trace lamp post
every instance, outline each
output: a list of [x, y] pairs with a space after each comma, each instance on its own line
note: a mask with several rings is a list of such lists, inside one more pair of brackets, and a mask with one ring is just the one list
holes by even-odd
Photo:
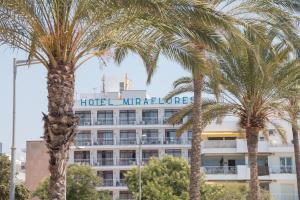
[[15, 200], [15, 175], [16, 171], [15, 160], [16, 149], [15, 144], [15, 126], [16, 122], [15, 118], [16, 112], [16, 85], [17, 71], [17, 67], [22, 66], [26, 66], [30, 64], [39, 64], [39, 62], [35, 60], [34, 59], [31, 63], [27, 60], [17, 60], [15, 57], [13, 60], [13, 103], [12, 130], [12, 136], [11, 153], [11, 157], [10, 176], [9, 200]]
[[139, 200], [143, 199], [142, 198], [142, 194], [141, 181], [141, 173], [142, 157], [142, 146], [143, 140], [142, 142], [143, 137], [147, 136], [145, 135], [141, 135], [139, 138], [139, 162], [138, 166], [139, 176], [138, 174], [139, 180]]

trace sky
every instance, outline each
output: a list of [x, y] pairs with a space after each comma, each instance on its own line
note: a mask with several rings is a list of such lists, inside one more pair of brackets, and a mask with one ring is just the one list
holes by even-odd
[[[104, 73], [107, 81], [106, 86], [106, 90], [117, 90], [118, 80], [122, 79], [127, 72], [128, 78], [134, 82], [134, 89], [147, 89], [149, 96], [164, 97], [172, 88], [173, 81], [182, 76], [189, 75], [189, 73], [181, 68], [178, 64], [163, 57], [159, 58], [159, 67], [154, 75], [150, 85], [146, 85], [146, 71], [140, 58], [135, 55], [129, 55], [121, 65], [117, 65], [111, 60], [107, 59], [105, 65], [97, 59], [93, 59], [87, 62], [78, 69], [76, 73], [76, 83], [75, 90], [76, 94], [99, 92], [101, 85], [101, 79]], [[16, 99], [16, 137], [17, 157], [22, 156], [21, 152], [26, 146], [26, 140], [38, 140], [43, 134], [42, 112], [47, 113], [47, 98], [46, 81], [47, 71], [42, 65], [33, 65], [29, 67], [25, 66], [19, 67], [17, 72]], [[3, 45], [0, 49], [0, 140], [3, 144], [3, 153], [10, 153], [12, 129], [12, 96], [13, 58], [22, 59], [26, 59], [27, 55], [23, 52], [12, 49]]]

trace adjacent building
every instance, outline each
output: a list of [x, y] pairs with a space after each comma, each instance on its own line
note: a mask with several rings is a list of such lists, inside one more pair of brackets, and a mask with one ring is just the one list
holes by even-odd
[[[139, 164], [145, 165], [151, 157], [162, 158], [167, 155], [183, 158], [190, 162], [192, 132], [188, 131], [179, 138], [176, 137], [176, 130], [181, 124], [169, 125], [166, 120], [184, 106], [194, 100], [189, 97], [176, 97], [167, 102], [158, 97], [148, 97], [145, 90], [135, 90], [129, 89], [124, 82], [119, 92], [106, 92], [90, 94], [82, 94], [75, 104], [75, 114], [81, 118], [75, 142], [71, 149], [69, 162], [92, 166], [103, 180], [101, 185], [97, 186], [97, 190], [109, 190], [114, 200], [118, 199], [125, 200], [133, 199], [124, 181], [124, 174], [133, 167]], [[227, 118], [222, 124], [212, 124], [205, 128], [201, 144], [202, 148], [202, 169], [206, 174], [206, 180], [214, 182], [248, 182], [250, 178], [250, 171], [248, 163], [247, 145], [244, 133], [241, 132], [236, 119]], [[286, 130], [288, 141], [287, 145], [282, 143], [278, 133], [270, 126], [268, 131], [269, 141], [263, 135], [259, 137], [258, 153], [259, 178], [261, 182], [261, 186], [272, 193], [273, 197], [278, 200], [296, 200], [297, 189], [296, 185], [295, 164], [293, 152], [291, 127], [286, 122], [278, 121]]]

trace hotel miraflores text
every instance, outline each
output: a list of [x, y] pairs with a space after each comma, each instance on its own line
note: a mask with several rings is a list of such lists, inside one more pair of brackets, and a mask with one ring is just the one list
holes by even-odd
[[117, 99], [102, 98], [84, 99], [80, 99], [80, 106], [115, 106], [134, 105], [150, 105], [169, 104], [183, 104], [181, 105], [192, 103], [193, 101], [193, 97], [189, 97], [183, 96], [185, 97], [174, 97], [166, 101], [165, 99], [160, 97], [142, 98], [129, 98]]

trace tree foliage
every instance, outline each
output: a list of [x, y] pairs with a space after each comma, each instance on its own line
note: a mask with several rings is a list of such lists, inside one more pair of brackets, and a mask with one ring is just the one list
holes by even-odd
[[[188, 191], [189, 183], [189, 177], [190, 171], [188, 163], [184, 159], [180, 158], [171, 157], [167, 156], [161, 160], [154, 158], [151, 159], [147, 165], [143, 167], [141, 172], [142, 188], [142, 200], [187, 200], [189, 197]], [[205, 182], [204, 174], [201, 174], [201, 178], [200, 180], [201, 184], [200, 191], [202, 200], [235, 200], [246, 199], [248, 192], [248, 187], [244, 184], [209, 184]], [[138, 169], [134, 168], [126, 173], [126, 176], [125, 180], [128, 186], [130, 192], [136, 197], [138, 197]]]
[[[89, 166], [73, 165], [69, 165], [67, 169], [67, 199], [74, 200], [97, 200], [99, 199], [101, 194], [96, 190], [96, 186], [100, 184], [101, 180]], [[47, 179], [40, 183], [40, 184], [36, 190], [33, 195], [38, 197], [42, 200], [49, 200], [48, 196], [49, 178], [47, 178]]]
[[[9, 197], [9, 186], [10, 168], [10, 161], [8, 157], [4, 155], [0, 155], [0, 200], [7, 200]], [[22, 184], [17, 184], [16, 186], [15, 195], [15, 199], [18, 200], [25, 200], [29, 198], [30, 194], [29, 190]]]

